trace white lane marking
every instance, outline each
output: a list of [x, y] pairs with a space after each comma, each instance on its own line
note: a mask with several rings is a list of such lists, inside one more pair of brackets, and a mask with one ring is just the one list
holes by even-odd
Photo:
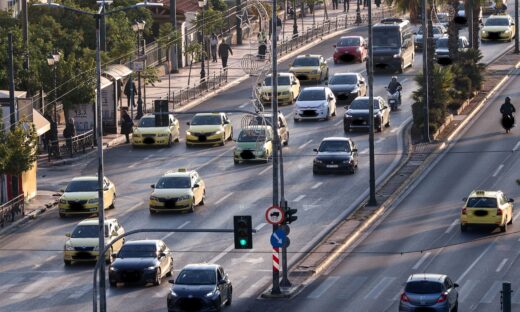
[[493, 300], [499, 293], [499, 291], [502, 286], [502, 281], [495, 281], [491, 287], [491, 289], [490, 287], [484, 296], [483, 296], [480, 302], [483, 303], [489, 303], [493, 302]]
[[137, 166], [138, 162], [136, 162], [128, 166], [128, 168], [133, 168]]
[[255, 229], [257, 232], [261, 230], [263, 227], [267, 225], [268, 224], [264, 222], [264, 223], [259, 224], [256, 228], [255, 226]]
[[272, 170], [272, 165], [270, 165], [264, 169], [260, 172], [259, 173], [258, 175], [261, 175], [269, 171], [270, 170]]
[[493, 174], [493, 175], [491, 176], [496, 177], [503, 168], [504, 166], [505, 165], [501, 164], [499, 166]]
[[469, 279], [465, 284], [461, 286], [460, 290], [459, 299], [461, 302], [465, 300], [472, 292], [475, 287], [477, 286], [478, 282], [478, 281], [473, 280]]
[[20, 291], [12, 290], [12, 292], [17, 292], [12, 296], [9, 298], [15, 300], [21, 299], [27, 296], [32, 296], [36, 295], [36, 293], [40, 291], [40, 292], [44, 290], [45, 288], [44, 284], [50, 283], [48, 282], [50, 281], [43, 278], [37, 278], [36, 280], [27, 282], [26, 286], [20, 287]]
[[221, 203], [228, 198], [233, 195], [234, 192], [231, 192], [222, 197], [214, 203], [216, 204], [214, 205], [217, 205]]
[[518, 149], [520, 146], [520, 141], [518, 142], [517, 143], [514, 147], [513, 150], [513, 152], [518, 150]]
[[258, 288], [262, 286], [268, 282], [270, 278], [269, 276], [264, 276], [264, 277], [260, 279], [255, 283], [239, 296], [239, 298], [248, 298], [253, 296]]
[[302, 149], [311, 143], [313, 141], [312, 139], [303, 144], [298, 147], [298, 149]]
[[337, 122], [333, 125], [335, 126], [338, 126], [342, 124], [343, 122], [343, 120], [341, 120]]
[[393, 128], [393, 129], [389, 131], [392, 133], [393, 133], [397, 132], [400, 128]]
[[492, 243], [488, 245], [488, 246], [471, 264], [462, 274], [457, 280], [461, 282], [464, 278], [470, 271], [480, 260], [493, 246], [495, 243], [495, 241], [492, 242]]
[[386, 137], [381, 137], [375, 141], [375, 145], [376, 144], [380, 143], [386, 139]]
[[311, 189], [316, 189], [322, 185], [323, 183], [324, 182], [320, 182], [316, 183], [313, 187], [312, 185]]
[[[168, 233], [161, 238], [162, 241], [163, 239], [163, 241], [175, 234], [177, 232], [172, 232]], [[192, 221], [187, 221], [185, 222], [178, 227], [177, 229], [181, 229], [185, 227], [185, 226], [191, 222]]]
[[431, 252], [426, 252], [418, 261], [413, 267], [412, 269], [415, 270], [417, 270], [422, 264], [431, 254]]
[[512, 303], [515, 304], [520, 304], [520, 292], [516, 291], [518, 292], [513, 293], [515, 294], [513, 298], [512, 299]]
[[325, 279], [325, 281], [321, 283], [319, 287], [318, 287], [311, 293], [306, 297], [309, 299], [317, 299], [327, 291], [330, 287], [334, 285], [339, 278], [339, 276], [330, 276]]
[[229, 246], [225, 249], [225, 250], [210, 260], [209, 263], [215, 263], [223, 257], [230, 251], [233, 249], [234, 249], [234, 244]]
[[4, 279], [3, 283], [4, 284], [0, 286], [0, 293], [4, 293], [4, 291], [19, 284], [24, 278], [19, 276], [18, 276], [6, 281]]
[[377, 299], [383, 292], [396, 278], [394, 277], [384, 277], [364, 298], [365, 299]]
[[140, 205], [144, 202], [140, 201], [139, 202], [135, 204], [131, 207], [130, 208], [125, 210], [126, 212], [130, 212], [140, 206]]
[[363, 149], [360, 153], [361, 154], [368, 154], [369, 150], [369, 148], [367, 148]]
[[247, 102], [242, 104], [238, 107], [240, 108], [244, 108], [250, 103]]
[[152, 156], [154, 154], [151, 154], [147, 156], [142, 160], [145, 161], [149, 160]]
[[297, 202], [303, 199], [303, 197], [304, 199], [306, 195], [299, 195], [298, 197], [293, 200], [293, 202]]
[[450, 233], [453, 228], [457, 225], [458, 222], [459, 224], [459, 220], [457, 217], [457, 220], [456, 218], [446, 230], [445, 233], [446, 234]]
[[47, 291], [37, 298], [48, 299], [52, 298], [56, 296], [57, 296], [57, 294], [67, 289], [69, 289], [69, 285], [70, 286], [76, 283], [76, 281], [71, 280], [67, 281], [61, 282], [51, 288], [47, 289]]
[[408, 82], [408, 78], [406, 78], [402, 80], [401, 83], [401, 84], [406, 82], [407, 80]]
[[158, 289], [153, 295], [152, 297], [155, 298], [163, 298], [167, 296], [167, 291], [166, 293], [165, 289]]
[[499, 265], [496, 270], [497, 273], [501, 271], [505, 264], [507, 263], [508, 259], [509, 258], [504, 258], [506, 259], [503, 259], [501, 263]]
[[68, 298], [73, 299], [77, 299], [82, 297], [88, 293], [92, 289], [92, 285], [89, 285], [87, 282], [87, 284], [83, 286], [78, 290], [71, 294]]

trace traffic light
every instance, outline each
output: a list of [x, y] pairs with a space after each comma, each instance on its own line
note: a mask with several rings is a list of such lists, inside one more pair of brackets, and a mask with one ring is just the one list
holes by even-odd
[[293, 209], [289, 207], [286, 207], [285, 214], [285, 218], [284, 223], [289, 224], [290, 224], [295, 221], [296, 221], [298, 217], [296, 216], [297, 210], [298, 209]]
[[234, 235], [235, 249], [253, 249], [252, 232], [252, 220], [251, 216], [234, 216]]

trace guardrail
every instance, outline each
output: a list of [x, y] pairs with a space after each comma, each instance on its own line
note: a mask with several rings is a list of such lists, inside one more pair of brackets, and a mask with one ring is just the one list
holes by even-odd
[[25, 210], [24, 212], [25, 205], [24, 198], [24, 194], [21, 194], [0, 206], [0, 227], [2, 228], [9, 223], [14, 222], [17, 216], [24, 216]]
[[71, 138], [66, 138], [55, 140], [49, 140], [46, 146], [42, 146], [41, 152], [47, 150], [47, 157], [49, 162], [53, 159], [60, 159], [64, 157], [71, 157], [71, 158], [80, 153], [85, 153], [89, 149], [93, 149], [95, 140], [93, 130], [90, 130], [75, 136]]

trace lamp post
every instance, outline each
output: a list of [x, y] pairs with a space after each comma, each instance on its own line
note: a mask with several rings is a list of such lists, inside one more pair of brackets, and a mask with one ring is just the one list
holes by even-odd
[[[103, 153], [102, 120], [101, 87], [101, 72], [100, 39], [101, 35], [100, 30], [101, 19], [106, 16], [116, 13], [144, 7], [162, 7], [162, 3], [148, 3], [148, 0], [126, 7], [121, 7], [108, 11], [104, 10], [105, 1], [103, 0], [96, 13], [85, 11], [53, 2], [49, 0], [45, 3], [37, 3], [32, 5], [51, 8], [62, 9], [76, 13], [91, 16], [95, 18], [96, 26], [96, 114], [96, 134], [98, 165], [97, 179], [98, 207], [98, 232], [99, 238], [98, 245], [100, 250], [105, 247], [104, 236], [104, 200], [103, 196], [104, 184]], [[104, 260], [99, 268], [99, 307], [101, 312], [106, 312], [106, 278]], [[93, 294], [94, 302], [93, 311], [97, 311], [97, 289], [93, 289]], [[94, 273], [94, 285], [98, 276]]]
[[[296, 0], [293, 0], [293, 6], [292, 4], [293, 10], [293, 38], [297, 38], [298, 36], [297, 15], [296, 17]], [[302, 13], [303, 15], [303, 12]]]
[[358, 24], [358, 25], [362, 23], [360, 11], [360, 8], [361, 0], [357, 0], [356, 17], [356, 24]]
[[138, 78], [138, 90], [137, 113], [134, 119], [140, 119], [143, 115], [143, 104], [141, 88], [141, 72], [144, 67], [144, 62], [142, 59], [143, 54], [141, 48], [141, 34], [145, 27], [145, 21], [136, 21], [132, 26], [133, 31], [137, 33], [137, 48], [138, 62], [142, 65], [137, 72]]
[[201, 31], [202, 44], [201, 61], [200, 81], [201, 83], [205, 82], [205, 78], [206, 74], [205, 69], [205, 51], [204, 28], [205, 24], [204, 17], [204, 13], [205, 7], [207, 3], [207, 0], [198, 0], [198, 4], [201, 9], [202, 24]]
[[58, 121], [57, 116], [57, 98], [58, 100], [57, 91], [57, 65], [60, 60], [61, 54], [61, 52], [57, 52], [55, 49], [54, 53], [49, 55], [47, 59], [47, 61], [48, 65], [52, 67], [53, 71], [54, 79], [54, 103], [53, 107], [54, 113], [53, 111], [54, 117], [54, 121], [56, 122]]

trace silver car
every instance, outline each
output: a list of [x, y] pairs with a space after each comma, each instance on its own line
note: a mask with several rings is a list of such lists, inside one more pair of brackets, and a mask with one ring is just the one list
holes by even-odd
[[438, 312], [456, 312], [458, 309], [458, 298], [457, 283], [453, 283], [447, 275], [422, 273], [420, 274], [413, 274], [408, 278], [403, 292], [400, 297], [399, 312], [417, 311], [420, 308]]
[[302, 90], [296, 102], [294, 114], [294, 120], [296, 121], [312, 119], [316, 120], [319, 119], [329, 120], [331, 117], [336, 116], [336, 99], [332, 91], [329, 87], [309, 87]]

